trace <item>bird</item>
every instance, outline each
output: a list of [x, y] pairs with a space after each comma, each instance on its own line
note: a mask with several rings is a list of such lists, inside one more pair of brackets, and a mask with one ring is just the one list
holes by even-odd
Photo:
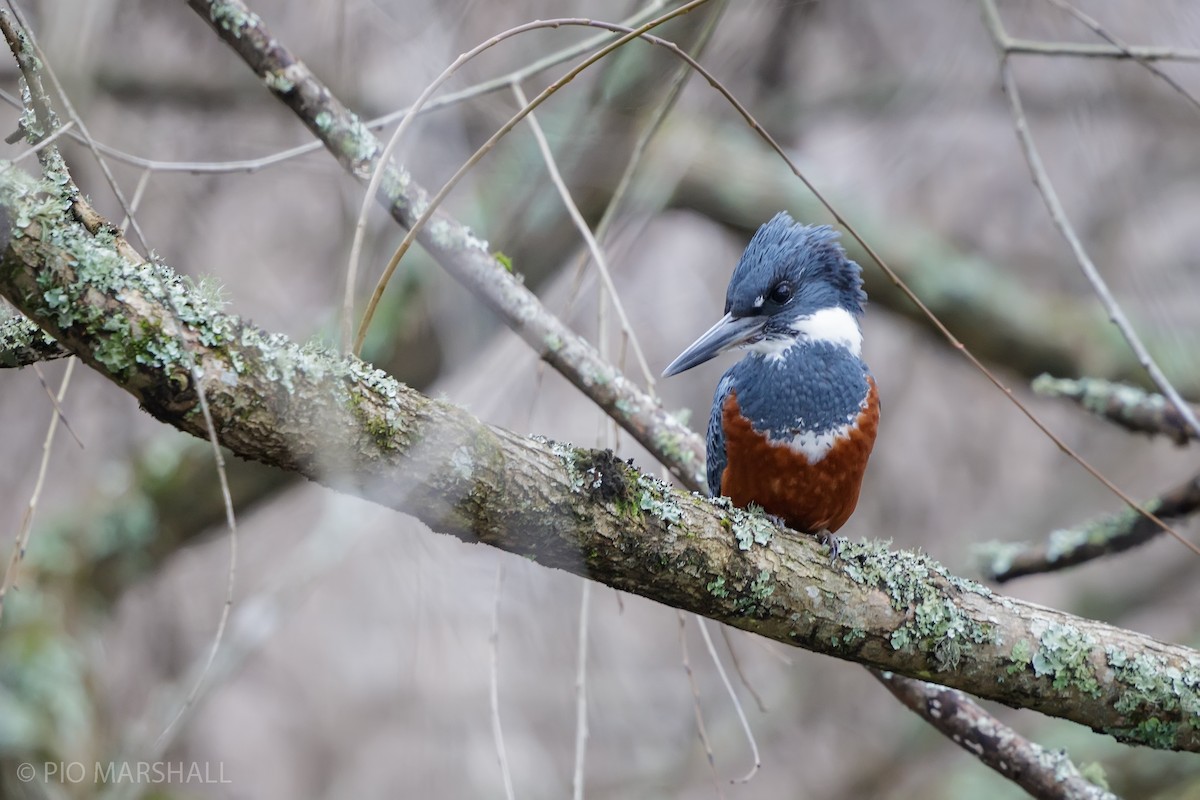
[[707, 433], [707, 484], [712, 497], [728, 497], [738, 508], [756, 505], [789, 528], [832, 542], [832, 534], [844, 525], [856, 508], [866, 466], [878, 432], [881, 405], [875, 380], [863, 359], [860, 321], [866, 300], [860, 266], [848, 258], [833, 228], [797, 223], [787, 212], [780, 212], [756, 231], [736, 265], [727, 288], [724, 316], [685, 350], [662, 372], [665, 378], [696, 367], [735, 347], [746, 354], [726, 371], [716, 387]]

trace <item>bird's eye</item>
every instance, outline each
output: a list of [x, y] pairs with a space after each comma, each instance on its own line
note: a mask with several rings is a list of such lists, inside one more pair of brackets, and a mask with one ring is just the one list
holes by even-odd
[[781, 305], [786, 303], [791, 299], [793, 292], [791, 284], [786, 281], [782, 281], [773, 287], [769, 295], [770, 302]]

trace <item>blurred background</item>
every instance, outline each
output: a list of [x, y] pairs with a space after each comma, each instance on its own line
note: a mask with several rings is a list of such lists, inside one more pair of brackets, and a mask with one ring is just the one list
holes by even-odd
[[[15, 781], [16, 764], [157, 758], [205, 764], [225, 782], [157, 785], [153, 797], [503, 797], [491, 708], [492, 676], [516, 796], [567, 797], [575, 768], [577, 649], [587, 633], [585, 795], [592, 798], [1008, 798], [1023, 794], [905, 710], [860, 667], [708, 625], [763, 754], [752, 781], [730, 784], [751, 767], [749, 747], [694, 622], [665, 607], [596, 585], [581, 619], [582, 580], [435, 534], [413, 520], [250, 463], [229, 463], [239, 523], [234, 614], [205, 688], [172, 725], [210, 651], [229, 580], [230, 546], [209, 449], [143, 415], [129, 396], [80, 367], [61, 405], [80, 444], [58, 431], [21, 581], [0, 625], [0, 790], [6, 797], [95, 796], [92, 782]], [[1055, 431], [1132, 496], [1146, 499], [1190, 478], [1196, 458], [1167, 442], [1130, 435], [1026, 388], [1038, 373], [1147, 381], [1107, 320], [1033, 188], [999, 81], [999, 58], [977, 3], [757, 0], [705, 6], [660, 32], [695, 53], [787, 149], [803, 171], [944, 320]], [[231, 310], [270, 330], [333, 343], [361, 190], [323, 150], [270, 164], [267, 157], [311, 140], [304, 128], [185, 4], [142, 0], [52, 0], [21, 3], [69, 97], [97, 140], [128, 155], [108, 158], [150, 248], [184, 274], [217, 282]], [[882, 426], [857, 513], [841, 533], [924, 550], [959, 574], [978, 575], [975, 548], [988, 541], [1034, 540], [1121, 507], [925, 324], [873, 264], [847, 242], [866, 273], [865, 351], [885, 403]], [[1020, 55], [1012, 62], [1033, 131], [1066, 210], [1117, 298], [1180, 391], [1197, 396], [1200, 266], [1200, 109], [1134, 61]], [[690, 79], [637, 164], [603, 243], [620, 297], [655, 374], [720, 315], [727, 278], [752, 231], [780, 208], [809, 223], [831, 219], [704, 79]], [[422, 253], [404, 259], [369, 337], [366, 357], [422, 391], [458, 402], [489, 422], [584, 445], [612, 446], [651, 472], [657, 465]], [[648, 2], [424, 0], [257, 0], [252, 7], [345, 103], [369, 119], [405, 107], [460, 53], [514, 24], [561, 15], [618, 21], [655, 10]], [[479, 164], [447, 203], [559, 313], [645, 384], [526, 122]], [[642, 134], [663, 112], [679, 62], [667, 52], [636, 42], [589, 70], [536, 111], [572, 195], [593, 227], [600, 220]], [[1165, 536], [1134, 551], [1067, 572], [1015, 580], [1002, 591], [1195, 647], [1198, 562]], [[1194, 756], [1128, 748], [1071, 723], [993, 707], [1022, 734], [1102, 769], [1114, 791], [1129, 797], [1200, 798], [1200, 764]], [[33, 490], [51, 408], [38, 373], [0, 371], [0, 525], [7, 553]], [[421, 117], [399, 157], [433, 191], [519, 106], [504, 85]], [[1200, 48], [1200, 8], [1185, 2], [1136, 3], [1079, 2], [1125, 43]], [[464, 66], [446, 92], [501, 78], [596, 34], [583, 28], [525, 33]], [[1099, 43], [1098, 37], [1050, 1], [999, 0], [999, 11], [1011, 35], [1050, 42]], [[654, 387], [700, 431], [726, 358]], [[372, 208], [357, 291], [359, 309], [404, 231]], [[114, 222], [124, 216], [90, 153], [73, 141], [63, 146], [76, 180]], [[579, 56], [521, 79], [530, 97], [564, 72]], [[1195, 97], [1200, 77], [1187, 61], [1158, 65]], [[696, 733], [696, 703], [712, 744], [712, 768]], [[0, 58], [2, 87], [17, 92], [15, 65]], [[46, 385], [57, 389], [65, 364], [42, 365]]]

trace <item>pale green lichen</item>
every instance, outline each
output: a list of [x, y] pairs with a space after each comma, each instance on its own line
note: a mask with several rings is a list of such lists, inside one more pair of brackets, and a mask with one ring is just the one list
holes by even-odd
[[893, 631], [889, 641], [895, 650], [916, 646], [932, 653], [938, 672], [955, 668], [973, 644], [995, 643], [994, 625], [976, 621], [961, 608], [952, 596], [937, 584], [942, 581], [956, 591], [990, 595], [990, 590], [974, 582], [952, 576], [941, 565], [924, 555], [903, 551], [892, 551], [886, 542], [839, 543], [839, 564], [844, 573], [857, 583], [881, 589], [888, 597], [892, 608], [905, 615], [905, 622]]
[[213, 2], [210, 7], [210, 18], [213, 24], [229, 32], [236, 38], [240, 38], [246, 28], [261, 26], [261, 19], [255, 14], [247, 10], [243, 6], [222, 2]]
[[1170, 664], [1164, 657], [1144, 652], [1131, 653], [1110, 644], [1105, 650], [1107, 663], [1112, 670], [1121, 690], [1114, 709], [1123, 715], [1138, 720], [1136, 724], [1107, 731], [1119, 739], [1137, 742], [1160, 748], [1171, 748], [1184, 730], [1194, 733], [1200, 725], [1200, 665], [1192, 663], [1183, 668]]
[[1071, 624], [1058, 622], [1046, 623], [1038, 621], [1030, 628], [1037, 638], [1037, 645], [1030, 662], [1035, 674], [1040, 677], [1047, 676], [1051, 678], [1053, 687], [1060, 690], [1070, 689], [1099, 697], [1100, 689], [1094, 666], [1091, 661], [1091, 654], [1097, 643], [1090, 635]]
[[[1073, 528], [1056, 530], [1051, 533], [1048, 539], [1046, 558], [1052, 563], [1085, 547], [1102, 547], [1114, 539], [1129, 535], [1133, 528], [1144, 517], [1139, 510], [1127, 507], [1118, 512], [1100, 517]], [[1145, 510], [1153, 514], [1157, 512], [1161, 506], [1161, 500], [1155, 499], [1144, 504]]]
[[761, 569], [750, 582], [745, 593], [738, 596], [734, 603], [734, 611], [745, 615], [765, 613], [768, 599], [773, 595], [775, 588], [775, 578], [768, 569]]
[[[20, 301], [32, 317], [52, 320], [66, 338], [88, 342], [94, 359], [119, 382], [142, 386], [147, 372], [166, 379], [151, 382], [179, 393], [190, 387], [193, 370], [203, 366], [204, 374], [230, 387], [253, 359], [256, 374], [288, 389], [328, 380], [329, 400], [353, 412], [368, 435], [384, 450], [402, 446], [406, 431], [394, 401], [404, 389], [395, 379], [365, 363], [319, 347], [296, 345], [280, 334], [268, 334], [222, 311], [219, 291], [180, 278], [166, 265], [128, 261], [116, 251], [116, 238], [109, 228], [91, 234], [66, 212], [66, 205], [53, 194], [63, 188], [35, 180], [10, 166], [0, 173], [0, 202], [16, 217], [28, 217], [46, 252], [56, 253], [57, 262], [35, 273], [36, 290], [27, 290]], [[118, 304], [140, 295], [168, 313], [128, 318]], [[204, 345], [203, 364], [193, 364], [192, 341]], [[253, 414], [255, 409], [237, 407], [235, 414]], [[96, 303], [97, 296], [111, 298], [109, 303]], [[187, 413], [199, 414], [194, 402]], [[236, 396], [225, 400], [237, 404]]]
[[717, 576], [715, 579], [707, 584], [706, 589], [715, 597], [723, 599], [728, 596], [728, 592], [725, 586], [725, 578], [722, 576]]
[[1154, 412], [1160, 412], [1166, 409], [1168, 402], [1164, 396], [1129, 385], [1095, 378], [1065, 379], [1042, 373], [1030, 383], [1035, 393], [1045, 396], [1066, 397], [1078, 400], [1083, 408], [1098, 416], [1106, 416], [1115, 410], [1132, 412], [1139, 408]]
[[292, 91], [295, 87], [295, 82], [282, 72], [274, 71], [269, 71], [263, 75], [264, 84], [271, 90], [279, 94], [285, 94]]
[[740, 550], [746, 551], [751, 549], [752, 545], [757, 544], [764, 546], [770, 543], [776, 530], [776, 524], [767, 517], [761, 508], [752, 505], [746, 510], [736, 509], [727, 513], [731, 523], [731, 529]]
[[677, 523], [682, 520], [683, 512], [670, 486], [652, 477], [641, 473], [637, 480], [637, 486], [640, 491], [638, 506], [642, 511], [668, 524]]
[[1012, 647], [1010, 655], [1012, 663], [1007, 668], [1007, 674], [1012, 675], [1021, 673], [1031, 665], [1033, 660], [1033, 650], [1030, 642], [1026, 639], [1019, 639]]

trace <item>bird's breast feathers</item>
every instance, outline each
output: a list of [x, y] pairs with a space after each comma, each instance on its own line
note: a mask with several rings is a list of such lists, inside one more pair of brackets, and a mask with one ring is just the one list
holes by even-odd
[[840, 441], [846, 439], [863, 420], [863, 415], [877, 414], [878, 409], [870, 408], [875, 396], [873, 382], [863, 363], [850, 348], [840, 343], [821, 342], [815, 345], [801, 345], [784, 354], [778, 367], [767, 357], [751, 356], [730, 370], [728, 388], [736, 391], [740, 414], [773, 446], [785, 446], [804, 456], [809, 463], [819, 462]]

